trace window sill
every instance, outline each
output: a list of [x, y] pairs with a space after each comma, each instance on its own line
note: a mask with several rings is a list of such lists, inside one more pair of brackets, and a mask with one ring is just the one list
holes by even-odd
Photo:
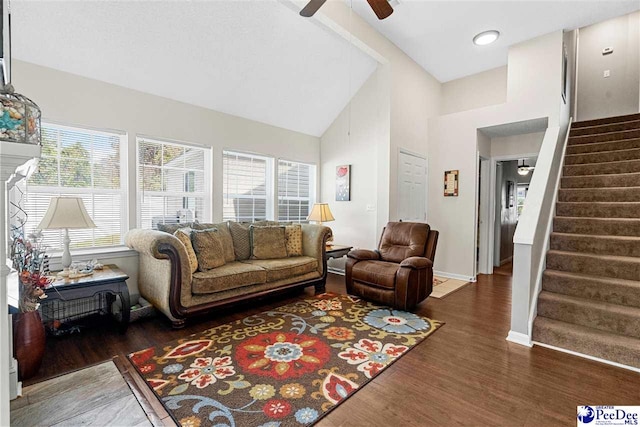
[[[81, 261], [89, 261], [95, 258], [99, 261], [102, 259], [131, 257], [138, 256], [138, 252], [125, 246], [117, 246], [119, 247], [99, 248], [71, 249], [72, 258], [74, 262]], [[48, 253], [50, 259], [52, 263], [59, 264], [61, 261], [62, 251], [53, 251]]]

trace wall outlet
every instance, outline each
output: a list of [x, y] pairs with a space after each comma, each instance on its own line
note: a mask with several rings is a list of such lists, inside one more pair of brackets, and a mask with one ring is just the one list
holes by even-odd
[[370, 212], [374, 212], [376, 209], [375, 205], [373, 204], [367, 204], [366, 207], [366, 211]]
[[603, 75], [604, 78], [606, 78], [610, 77], [610, 70], [604, 70]]

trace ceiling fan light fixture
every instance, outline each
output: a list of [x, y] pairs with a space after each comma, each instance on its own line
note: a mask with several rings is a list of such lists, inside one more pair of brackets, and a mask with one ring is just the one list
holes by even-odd
[[524, 167], [519, 167], [518, 169], [518, 173], [519, 175], [524, 176], [528, 175], [529, 171], [529, 170], [528, 166]]
[[476, 35], [473, 39], [473, 43], [480, 46], [486, 45], [490, 44], [494, 42], [499, 38], [500, 32], [496, 30], [489, 30], [480, 33]]

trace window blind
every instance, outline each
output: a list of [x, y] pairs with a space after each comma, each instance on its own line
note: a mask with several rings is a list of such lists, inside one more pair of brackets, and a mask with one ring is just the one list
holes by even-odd
[[[126, 220], [127, 199], [124, 186], [126, 181], [126, 168], [122, 164], [122, 153], [126, 148], [126, 135], [115, 133], [42, 123], [42, 152], [37, 171], [26, 181], [20, 183], [11, 196], [12, 202], [20, 205], [26, 213], [25, 233], [34, 232], [48, 208], [50, 198], [56, 196], [73, 196], [82, 198], [88, 213], [98, 228], [92, 229], [69, 230], [72, 248], [116, 246], [122, 244], [124, 233], [127, 227]], [[62, 249], [63, 230], [43, 230], [44, 243], [50, 251]], [[24, 218], [13, 205], [9, 213], [13, 218], [12, 225], [16, 225], [17, 218]]]
[[211, 150], [207, 148], [190, 146], [138, 137], [137, 142], [138, 159], [137, 163], [138, 213], [138, 227], [148, 229], [156, 229], [159, 224], [170, 224], [190, 222], [197, 220], [204, 222], [210, 220], [209, 208], [210, 204]]
[[228, 151], [223, 151], [223, 220], [227, 220], [251, 222], [260, 220], [271, 219], [273, 193], [272, 186], [272, 159], [260, 156]]
[[305, 221], [315, 200], [315, 166], [308, 164], [282, 160], [278, 160], [278, 220], [288, 222], [301, 222]]

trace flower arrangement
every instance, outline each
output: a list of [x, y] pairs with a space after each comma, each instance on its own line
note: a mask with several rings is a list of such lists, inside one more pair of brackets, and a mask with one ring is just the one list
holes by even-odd
[[37, 310], [41, 300], [47, 297], [45, 290], [53, 280], [47, 276], [48, 272], [48, 260], [43, 242], [43, 237], [40, 231], [30, 234], [25, 239], [24, 232], [24, 226], [13, 228], [12, 232], [11, 253], [12, 265], [19, 273], [20, 289], [19, 308], [21, 312], [27, 312]]

